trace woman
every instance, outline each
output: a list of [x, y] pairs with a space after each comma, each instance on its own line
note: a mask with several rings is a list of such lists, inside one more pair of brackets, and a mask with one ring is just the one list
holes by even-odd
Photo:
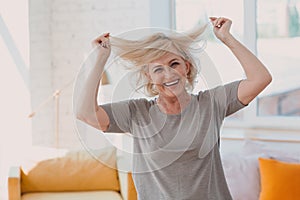
[[[205, 29], [199, 29], [189, 33], [188, 37], [172, 36], [166, 36], [162, 34], [154, 34], [150, 37], [137, 41], [133, 41], [115, 38], [104, 33], [92, 43], [100, 46], [100, 51], [97, 63], [90, 73], [89, 77], [84, 86], [83, 98], [77, 111], [77, 118], [105, 132], [130, 132], [134, 139], [133, 172], [133, 178], [138, 195], [138, 199], [203, 199], [208, 200], [232, 199], [226, 183], [221, 163], [219, 148], [219, 132], [224, 118], [249, 104], [272, 80], [271, 75], [262, 63], [245, 47], [230, 34], [231, 20], [222, 17], [216, 18], [211, 16], [214, 34], [229, 48], [239, 61], [245, 72], [246, 79], [233, 82], [200, 92], [196, 95], [190, 94], [188, 89], [193, 87], [194, 80], [197, 72], [194, 60], [188, 48], [202, 33]], [[122, 59], [132, 62], [136, 68], [142, 80], [146, 80], [146, 90], [151, 96], [156, 96], [155, 100], [138, 99], [119, 102], [99, 106], [96, 101], [97, 93], [103, 69], [111, 50], [110, 44], [115, 48]]]

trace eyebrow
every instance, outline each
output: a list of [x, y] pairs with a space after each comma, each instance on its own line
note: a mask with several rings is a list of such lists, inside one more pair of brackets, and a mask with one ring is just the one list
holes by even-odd
[[[180, 60], [178, 58], [174, 58], [167, 63], [170, 64], [174, 61], [176, 60], [176, 61]], [[157, 67], [162, 67], [164, 65], [160, 64], [156, 64], [158, 65], [153, 66], [153, 69]]]
[[169, 60], [169, 64], [176, 60], [177, 60], [179, 59], [175, 58], [170, 61]]

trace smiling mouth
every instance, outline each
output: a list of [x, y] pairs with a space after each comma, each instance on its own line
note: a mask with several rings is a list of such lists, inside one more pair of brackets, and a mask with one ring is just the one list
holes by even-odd
[[163, 83], [163, 85], [168, 87], [171, 86], [175, 85], [179, 83], [179, 79], [169, 82]]

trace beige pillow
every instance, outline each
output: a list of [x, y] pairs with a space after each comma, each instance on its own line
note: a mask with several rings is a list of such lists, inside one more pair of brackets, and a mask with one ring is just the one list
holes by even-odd
[[116, 167], [116, 150], [113, 146], [99, 150], [95, 150], [88, 152], [84, 150], [69, 153], [65, 156], [42, 161], [28, 171], [22, 169], [21, 174], [21, 183], [22, 193], [31, 192], [44, 192], [73, 191], [105, 190], [112, 190], [119, 191], [120, 189]]

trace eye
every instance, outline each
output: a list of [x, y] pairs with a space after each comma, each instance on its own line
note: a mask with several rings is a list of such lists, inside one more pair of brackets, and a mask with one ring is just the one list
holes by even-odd
[[173, 62], [171, 65], [172, 69], [173, 68], [180, 64], [179, 62]]
[[162, 67], [158, 67], [153, 70], [154, 73], [158, 73], [162, 72]]

